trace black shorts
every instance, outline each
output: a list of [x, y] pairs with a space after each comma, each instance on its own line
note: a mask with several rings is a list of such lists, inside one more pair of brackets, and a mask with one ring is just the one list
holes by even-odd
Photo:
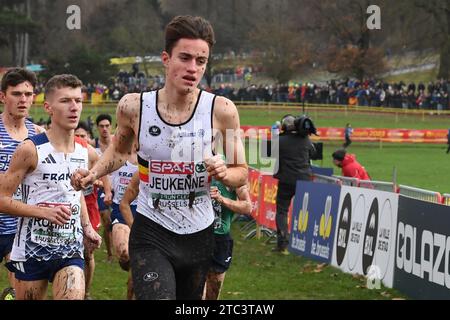
[[129, 251], [135, 296], [139, 300], [160, 300], [164, 299], [201, 300], [205, 281], [211, 262], [214, 246], [213, 224], [206, 229], [193, 234], [181, 235], [172, 232], [137, 212], [130, 234]]
[[224, 235], [215, 235], [215, 245], [214, 252], [210, 269], [210, 272], [223, 273], [227, 271], [231, 265], [233, 249], [233, 240], [229, 234]]
[[15, 234], [9, 234], [5, 235], [0, 235], [0, 264], [6, 256], [11, 252], [15, 236]]

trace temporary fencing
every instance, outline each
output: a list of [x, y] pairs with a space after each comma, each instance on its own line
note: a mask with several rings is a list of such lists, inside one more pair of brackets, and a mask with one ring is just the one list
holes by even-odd
[[449, 206], [450, 206], [450, 194], [444, 193], [442, 196], [442, 204]]
[[408, 186], [400, 185], [399, 188], [399, 193], [406, 196], [426, 201], [436, 203], [442, 204], [443, 200], [442, 195], [438, 192], [422, 189]]

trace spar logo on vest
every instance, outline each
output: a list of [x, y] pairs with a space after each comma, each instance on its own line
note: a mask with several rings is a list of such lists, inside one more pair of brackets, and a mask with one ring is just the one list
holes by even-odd
[[184, 162], [158, 161], [152, 160], [149, 167], [150, 174], [148, 186], [150, 188], [152, 196], [152, 201], [151, 205], [155, 208], [169, 207], [167, 208], [191, 207], [204, 202], [209, 186], [208, 176], [204, 162], [197, 163], [193, 162]]

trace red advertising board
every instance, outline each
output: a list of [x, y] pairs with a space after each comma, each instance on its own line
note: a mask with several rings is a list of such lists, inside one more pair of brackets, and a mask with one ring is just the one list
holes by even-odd
[[[409, 143], [434, 143], [439, 144], [447, 142], [447, 135], [448, 131], [446, 129], [428, 130], [400, 129], [368, 128], [354, 128], [352, 136], [352, 141], [379, 141], [386, 142]], [[344, 140], [344, 128], [331, 128], [317, 128], [318, 136], [312, 136], [312, 140], [319, 140], [323, 141], [330, 140]], [[242, 137], [262, 137], [270, 139], [270, 128], [261, 126], [242, 126], [243, 133]]]
[[[278, 180], [269, 175], [261, 174], [261, 182], [260, 191], [261, 195], [259, 204], [259, 208], [258, 217], [256, 220], [258, 224], [272, 230], [276, 230], [276, 223], [275, 219], [276, 213], [276, 196], [278, 188]], [[292, 201], [288, 213], [288, 230], [290, 230], [291, 219], [292, 215]]]

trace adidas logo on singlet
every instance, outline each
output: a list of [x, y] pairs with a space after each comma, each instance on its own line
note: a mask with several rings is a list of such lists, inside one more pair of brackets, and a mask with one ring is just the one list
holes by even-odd
[[56, 164], [56, 162], [52, 155], [50, 153], [42, 162], [43, 164], [47, 163], [49, 164], [51, 163]]

